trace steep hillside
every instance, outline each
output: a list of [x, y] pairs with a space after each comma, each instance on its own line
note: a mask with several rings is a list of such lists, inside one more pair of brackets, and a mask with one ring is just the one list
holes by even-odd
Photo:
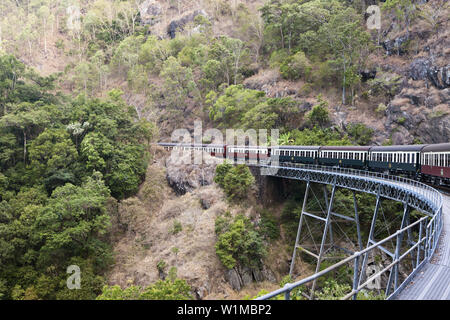
[[[229, 182], [214, 180], [219, 161], [198, 165], [176, 163], [161, 149], [151, 146], [151, 142], [171, 141], [175, 128], [194, 132], [194, 121], [201, 121], [203, 129], [280, 129], [280, 144], [315, 145], [375, 145], [450, 142], [450, 75], [449, 2], [444, 0], [232, 0], [141, 0], [26, 1], [4, 0], [0, 4], [0, 194], [1, 224], [8, 225], [6, 239], [18, 239], [15, 250], [8, 241], [0, 241], [1, 257], [8, 257], [0, 268], [7, 281], [0, 280], [0, 294], [15, 299], [68, 298], [127, 298], [126, 288], [151, 291], [161, 285], [176, 285], [175, 278], [183, 279], [181, 297], [202, 299], [254, 297], [261, 289], [270, 290], [285, 282], [304, 185], [262, 180], [254, 171], [256, 183], [245, 167], [219, 169], [217, 176], [227, 170]], [[57, 239], [66, 263], [83, 257], [89, 269], [90, 288], [78, 296], [68, 295], [61, 283], [63, 266], [49, 254], [55, 243], [46, 244], [47, 229], [58, 230], [56, 210], [70, 191], [79, 197], [80, 214], [89, 215], [91, 205], [104, 222], [91, 221], [93, 233], [87, 240], [94, 247], [71, 245], [79, 240], [68, 237]], [[247, 253], [239, 256], [224, 245], [231, 241], [227, 236], [255, 247], [258, 254]], [[366, 10], [369, 5], [380, 6], [381, 29], [368, 29], [367, 24], [372, 17]], [[311, 264], [304, 260], [294, 272], [302, 277], [311, 272]], [[59, 282], [48, 290], [41, 290], [52, 278], [53, 269]], [[344, 192], [338, 196], [343, 211], [351, 196]], [[40, 243], [25, 235], [40, 231]], [[361, 197], [364, 203], [362, 210], [370, 211], [367, 198]], [[392, 205], [390, 215], [395, 216], [401, 210]], [[109, 263], [100, 263], [96, 253]], [[42, 268], [46, 273], [42, 278], [37, 275]], [[29, 215], [41, 222], [32, 224]]]

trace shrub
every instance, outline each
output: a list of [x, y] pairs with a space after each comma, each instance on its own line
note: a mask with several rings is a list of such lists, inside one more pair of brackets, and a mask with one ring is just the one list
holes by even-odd
[[374, 131], [373, 129], [368, 127], [361, 123], [353, 123], [348, 126], [347, 130], [353, 141], [354, 142], [359, 145], [368, 145], [370, 142], [373, 136]]
[[246, 198], [250, 187], [255, 181], [255, 180], [249, 169], [246, 165], [237, 165], [229, 170], [224, 179], [224, 190], [230, 201], [242, 199]]
[[220, 187], [224, 188], [224, 180], [227, 173], [233, 168], [232, 164], [227, 161], [224, 161], [224, 163], [217, 166], [216, 169], [216, 173], [214, 178], [214, 182], [216, 182]]
[[261, 213], [261, 231], [267, 238], [271, 240], [275, 240], [279, 238], [280, 236], [280, 231], [277, 220], [269, 211], [265, 210], [264, 209]]
[[352, 287], [347, 284], [341, 284], [337, 283], [337, 281], [333, 279], [330, 280], [326, 282], [326, 286], [322, 289], [322, 291], [317, 293], [317, 298], [320, 300], [338, 300], [344, 297], [344, 296], [352, 291]]
[[301, 51], [283, 61], [280, 66], [280, 72], [283, 77], [284, 78], [292, 80], [296, 80], [301, 78], [308, 79], [311, 72], [311, 65], [304, 53]]
[[285, 49], [282, 49], [275, 51], [270, 55], [269, 62], [270, 68], [278, 69], [289, 56], [288, 55], [287, 51]]
[[309, 121], [313, 126], [317, 125], [321, 127], [327, 125], [330, 121], [328, 107], [328, 102], [324, 101], [319, 98], [319, 104], [315, 105], [312, 109], [306, 116]]
[[144, 289], [139, 286], [131, 286], [125, 289], [121, 289], [118, 285], [114, 286], [104, 286], [103, 289], [102, 294], [95, 299], [100, 300], [189, 300], [193, 299], [190, 293], [191, 288], [184, 279], [168, 279], [164, 281], [160, 280]]
[[397, 119], [396, 122], [401, 125], [405, 123], [406, 119], [405, 117], [401, 117]]
[[383, 115], [387, 109], [387, 106], [384, 104], [382, 103], [381, 102], [375, 110], [375, 112], [379, 115]]
[[182, 231], [182, 226], [181, 222], [180, 222], [176, 220], [173, 223], [172, 231], [170, 232], [174, 235], [177, 234]]
[[160, 260], [157, 264], [157, 268], [159, 272], [164, 272], [165, 268], [166, 270], [167, 264], [164, 260]]
[[242, 215], [238, 215], [232, 220], [230, 216], [228, 215], [224, 217], [218, 217], [216, 220], [216, 233], [218, 239], [215, 245], [216, 253], [223, 264], [226, 268], [231, 269], [238, 265], [251, 268], [259, 268], [261, 264], [261, 260], [266, 254], [262, 237], [260, 233], [248, 218]]

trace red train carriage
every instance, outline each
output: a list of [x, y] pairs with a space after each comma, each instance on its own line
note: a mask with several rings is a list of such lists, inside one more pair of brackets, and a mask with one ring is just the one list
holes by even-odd
[[211, 156], [221, 158], [225, 158], [226, 156], [226, 145], [217, 145], [209, 144], [205, 144], [203, 145], [202, 146], [202, 150], [210, 154]]
[[248, 160], [256, 161], [267, 160], [269, 157], [269, 151], [267, 147], [247, 146], [228, 146], [227, 149], [228, 152], [227, 157], [228, 159], [249, 161]]
[[422, 150], [421, 157], [421, 171], [422, 175], [432, 176], [430, 177], [436, 182], [450, 182], [450, 143], [444, 143], [440, 144], [429, 145]]

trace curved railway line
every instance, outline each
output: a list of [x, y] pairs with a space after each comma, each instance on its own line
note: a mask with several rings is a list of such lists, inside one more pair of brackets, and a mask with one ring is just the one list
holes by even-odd
[[[427, 145], [430, 154], [420, 153], [418, 147], [403, 147], [404, 151], [415, 150], [414, 165], [403, 166], [400, 171], [394, 170], [395, 175], [367, 170], [369, 160], [384, 159], [385, 155], [368, 153], [371, 148], [352, 148], [353, 152], [361, 154], [354, 156], [339, 147], [324, 148], [320, 147], [303, 147], [311, 153], [301, 154], [302, 147], [284, 147], [291, 150], [288, 157], [278, 149], [271, 150], [266, 147], [260, 150], [253, 146], [253, 156], [242, 147], [215, 145], [185, 145], [161, 143], [160, 145], [167, 149], [199, 150], [240, 163], [244, 163], [261, 168], [261, 175], [305, 181], [307, 185], [291, 266], [291, 273], [296, 259], [297, 251], [305, 252], [317, 259], [316, 272], [312, 275], [294, 283], [288, 283], [282, 288], [258, 298], [258, 300], [269, 299], [282, 294], [289, 300], [292, 291], [301, 286], [309, 285], [311, 293], [307, 298], [314, 299], [314, 292], [318, 278], [345, 265], [353, 264], [353, 285], [351, 291], [343, 299], [356, 299], [359, 292], [366, 289], [375, 280], [383, 275], [388, 278], [384, 290], [386, 299], [450, 299], [450, 196], [445, 196], [434, 188], [416, 180], [400, 177], [409, 168], [420, 174], [421, 165], [438, 164], [450, 167], [450, 157], [442, 153], [434, 155], [433, 150], [441, 151], [448, 147], [450, 156], [450, 144]], [[359, 238], [359, 222], [357, 205], [355, 196], [355, 217], [344, 216], [334, 212], [333, 204], [336, 188], [343, 188], [375, 195], [377, 199], [367, 242], [364, 247], [360, 244], [359, 251], [353, 252], [337, 263], [321, 271], [320, 266], [327, 249], [327, 239], [330, 238], [332, 247], [331, 226], [336, 217], [348, 219], [356, 224]], [[376, 222], [382, 199], [389, 199], [403, 203], [404, 209], [401, 225], [397, 231], [383, 239], [375, 239]], [[302, 230], [302, 222], [305, 217], [316, 219], [324, 223], [322, 240], [319, 252], [313, 253], [305, 249], [299, 241]], [[305, 207], [311, 182], [332, 186], [331, 198], [326, 197], [326, 207], [325, 218], [306, 212]], [[374, 274], [367, 275], [368, 256], [377, 251], [381, 251], [391, 258], [390, 263]], [[429, 175], [437, 175], [427, 182], [446, 182], [447, 168], [436, 171], [429, 171]], [[304, 163], [292, 163], [296, 155], [311, 155], [315, 160], [305, 159]], [[406, 276], [400, 273], [401, 263], [413, 262]], [[409, 214], [413, 210], [420, 212], [421, 216], [411, 223]], [[386, 160], [408, 160], [406, 155], [391, 155]], [[373, 150], [380, 152], [396, 152], [392, 146], [385, 149], [378, 147]], [[355, 159], [365, 164], [363, 170], [354, 169]], [[330, 156], [325, 165], [320, 165], [320, 154]], [[271, 153], [278, 154], [275, 162], [271, 162]], [[386, 246], [388, 242], [397, 244], [393, 249]], [[342, 155], [349, 158], [335, 159], [336, 155]], [[388, 168], [399, 167], [401, 165], [389, 164]], [[420, 175], [414, 174], [409, 176], [424, 179]], [[347, 159], [347, 164], [352, 164], [350, 168], [343, 165]], [[421, 145], [420, 150], [426, 148]]]

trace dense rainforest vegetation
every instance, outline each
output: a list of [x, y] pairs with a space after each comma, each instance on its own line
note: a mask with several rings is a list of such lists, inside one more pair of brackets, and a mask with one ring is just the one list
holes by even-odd
[[[188, 22], [169, 32], [159, 16], [155, 22], [145, 23], [139, 1], [97, 0], [69, 1], [32, 0], [7, 0], [0, 3], [0, 299], [193, 299], [190, 288], [184, 280], [177, 279], [176, 269], [172, 269], [167, 278], [146, 287], [134, 286], [123, 289], [118, 286], [106, 286], [105, 274], [114, 261], [110, 240], [111, 208], [119, 202], [137, 194], [150, 160], [150, 144], [159, 133], [166, 139], [173, 129], [194, 119], [201, 119], [211, 127], [243, 129], [280, 129], [279, 145], [366, 145], [371, 143], [374, 130], [359, 122], [349, 123], [342, 128], [334, 125], [330, 117], [329, 102], [319, 93], [325, 91], [336, 92], [342, 105], [353, 106], [356, 98], [392, 97], [397, 93], [401, 81], [399, 76], [363, 79], [362, 73], [370, 64], [370, 55], [380, 49], [380, 33], [365, 28], [365, 0], [263, 0], [256, 10], [244, 1], [207, 0], [203, 3], [208, 14], [198, 14]], [[225, 268], [258, 265], [266, 255], [264, 245], [280, 239], [280, 232], [291, 245], [300, 212], [302, 187], [298, 186], [299, 192], [288, 199], [279, 220], [266, 211], [262, 212], [260, 225], [256, 225], [243, 215], [218, 217], [216, 221], [217, 255]], [[303, 82], [297, 97], [317, 92], [311, 105], [303, 109], [304, 101], [291, 96], [272, 96], [243, 82], [265, 69], [277, 70], [282, 80]], [[223, 189], [230, 203], [245, 199], [255, 180], [246, 166], [218, 165], [214, 181]], [[386, 0], [382, 5], [383, 12], [394, 17], [396, 28], [409, 30], [414, 19], [422, 19], [434, 29], [439, 27], [435, 12], [410, 0]], [[59, 72], [43, 75], [29, 66], [51, 60], [52, 49], [64, 67]], [[79, 265], [83, 271], [81, 290], [67, 290], [68, 265]], [[321, 298], [337, 298], [343, 289], [328, 277]], [[343, 191], [337, 194], [338, 209], [348, 210], [352, 202], [351, 194]], [[182, 1], [167, 1], [168, 11], [183, 12]], [[371, 197], [358, 196], [363, 212], [370, 212]], [[232, 26], [226, 33], [216, 26], [224, 19], [230, 19]], [[385, 213], [398, 219], [401, 208], [393, 204]], [[78, 24], [71, 21], [75, 3], [81, 6]], [[125, 95], [142, 99], [139, 106], [126, 102]], [[380, 102], [375, 112], [382, 114], [387, 106]], [[152, 25], [163, 24], [163, 31], [153, 30]], [[300, 290], [292, 296], [302, 297]], [[174, 223], [174, 231], [182, 228]], [[393, 143], [389, 138], [383, 144]]]
[[[111, 197], [120, 200], [135, 193], [144, 176], [148, 161], [146, 142], [151, 138], [152, 130], [146, 120], [136, 121], [135, 109], [125, 105], [119, 91], [111, 91], [107, 100], [94, 99], [81, 95], [73, 99], [64, 95], [48, 93], [54, 88], [54, 79], [50, 77], [40, 77], [12, 56], [5, 55], [1, 57], [0, 82], [0, 147], [1, 153], [0, 172], [0, 276], [2, 280], [0, 290], [1, 297], [18, 299], [95, 298], [102, 288], [103, 280], [98, 274], [113, 261], [107, 239], [110, 218], [107, 211], [107, 203]], [[83, 266], [86, 271], [81, 291], [69, 291], [65, 284], [67, 266], [74, 264]]]

